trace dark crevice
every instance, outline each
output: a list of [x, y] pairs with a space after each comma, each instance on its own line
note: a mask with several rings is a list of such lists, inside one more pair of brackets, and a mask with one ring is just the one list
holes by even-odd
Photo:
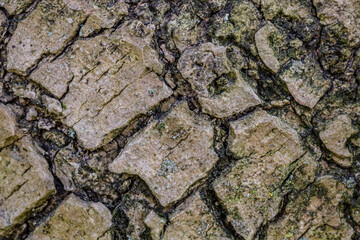
[[232, 225], [226, 220], [227, 218], [228, 213], [223, 209], [216, 196], [216, 194], [212, 188], [208, 188], [204, 190], [203, 189], [202, 196], [203, 194], [203, 199], [213, 215], [217, 222], [232, 239], [237, 240], [244, 240], [244, 238], [238, 234]]

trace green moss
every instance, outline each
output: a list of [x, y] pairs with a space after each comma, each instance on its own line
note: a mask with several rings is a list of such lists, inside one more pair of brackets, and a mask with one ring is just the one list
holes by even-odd
[[167, 125], [166, 122], [161, 122], [156, 125], [156, 129], [157, 129], [160, 135], [161, 137], [163, 133], [161, 132], [166, 129]]
[[291, 226], [289, 231], [288, 232], [285, 236], [287, 238], [289, 238], [293, 236], [294, 234], [294, 226]]

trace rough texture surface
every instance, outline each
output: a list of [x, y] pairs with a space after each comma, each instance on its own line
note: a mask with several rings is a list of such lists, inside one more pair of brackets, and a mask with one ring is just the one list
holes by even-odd
[[162, 218], [159, 216], [153, 211], [151, 211], [147, 216], [144, 222], [148, 228], [149, 227], [151, 230], [151, 235], [152, 239], [157, 240], [161, 239], [161, 235], [163, 231], [164, 227], [166, 223], [166, 219]]
[[101, 203], [86, 202], [71, 194], [55, 211], [51, 217], [43, 223], [27, 238], [28, 240], [43, 239], [51, 239], [55, 240], [66, 239], [86, 239], [91, 240], [106, 239], [110, 239], [109, 237], [101, 238], [111, 228], [111, 212]]
[[304, 53], [303, 42], [299, 39], [295, 37], [291, 36], [287, 36], [285, 30], [276, 28], [270, 21], [266, 25], [256, 32], [255, 37], [256, 44], [257, 50], [261, 59], [264, 63], [273, 73], [277, 73], [283, 65], [291, 59], [300, 59]]
[[163, 239], [169, 240], [182, 239], [219, 239], [230, 239], [227, 235], [222, 229], [216, 222], [206, 205], [201, 199], [198, 192], [192, 196], [188, 198], [185, 202], [180, 205], [170, 217], [170, 225], [166, 229], [164, 234]]
[[29, 6], [32, 2], [31, 0], [1, 0], [0, 2], [0, 6], [1, 6], [6, 9], [7, 12], [11, 15], [16, 14], [24, 10], [25, 7]]
[[295, 60], [290, 63], [288, 68], [283, 71], [280, 76], [280, 79], [285, 82], [289, 91], [294, 98], [299, 104], [312, 108], [315, 106], [320, 99], [326, 92], [330, 86], [330, 82], [322, 75], [322, 71], [319, 64], [311, 57], [307, 57], [302, 61], [297, 61]]
[[0, 235], [5, 235], [6, 233], [24, 223], [33, 211], [35, 211], [44, 204], [50, 198], [55, 194], [55, 188], [52, 176], [48, 169], [48, 165], [46, 161], [37, 151], [31, 142], [31, 139], [24, 137], [13, 145], [13, 146], [5, 148], [0, 151], [0, 176], [1, 180], [0, 193]]
[[[74, 43], [71, 50], [63, 57], [43, 65], [32, 73], [32, 79], [41, 84], [58, 97], [62, 97], [68, 88], [68, 92], [62, 100], [64, 123], [74, 128], [83, 146], [89, 149], [94, 149], [110, 141], [119, 129], [123, 128], [139, 115], [144, 114], [162, 100], [170, 96], [172, 92], [159, 78], [156, 73], [161, 74], [163, 67], [157, 58], [157, 54], [150, 46], [150, 42], [153, 35], [153, 26], [145, 26], [140, 22], [125, 22], [123, 27], [109, 35], [102, 35], [89, 40], [80, 40]], [[49, 75], [48, 71], [54, 74]]]
[[19, 0], [0, 0], [0, 240], [50, 239], [143, 240], [223, 240], [318, 240], [360, 240], [360, 0], [354, 0]]
[[229, 61], [226, 56], [226, 48], [222, 47], [218, 47], [210, 43], [206, 43], [198, 47], [186, 49], [180, 58], [178, 64], [178, 68], [184, 78], [188, 80], [191, 85], [193, 90], [199, 95], [199, 102], [202, 107], [204, 112], [219, 118], [228, 117], [234, 114], [242, 112], [251, 107], [261, 104], [261, 101], [252, 88], [244, 80], [240, 73], [236, 70], [230, 68]]
[[[34, 11], [24, 20], [19, 24], [8, 45], [8, 59], [7, 70], [15, 72], [24, 75], [31, 68], [46, 54], [50, 54], [54, 55], [60, 53], [61, 51], [77, 32], [80, 25], [86, 18], [85, 12], [81, 10], [77, 11], [63, 1], [42, 1]], [[22, 38], [26, 35], [26, 39]]]
[[[199, 180], [204, 178], [217, 161], [218, 157], [212, 147], [214, 137], [213, 128], [210, 122], [197, 117], [188, 108], [187, 103], [182, 103], [177, 106], [162, 120], [153, 122], [147, 127], [133, 138], [109, 167], [111, 172], [122, 173], [126, 173], [139, 175], [148, 185], [161, 204], [166, 206], [180, 199], [184, 195], [191, 185], [195, 184]], [[187, 154], [180, 154], [183, 152]]]
[[351, 159], [352, 155], [345, 145], [347, 141], [350, 137], [358, 132], [358, 129], [353, 126], [350, 118], [346, 115], [339, 115], [331, 122], [328, 125], [324, 131], [320, 132], [320, 138], [326, 147], [328, 149], [335, 154], [334, 160], [339, 164], [345, 167], [350, 167], [352, 162]]
[[307, 239], [351, 239], [354, 233], [352, 229], [346, 221], [341, 211], [343, 206], [351, 197], [353, 193], [349, 190], [341, 183], [329, 176], [323, 176], [317, 180], [314, 184], [305, 189], [303, 193], [293, 200], [292, 204], [289, 204], [285, 210], [285, 215], [270, 225], [267, 233], [268, 239], [277, 239], [285, 237], [289, 239], [297, 239], [300, 237], [304, 237]]
[[11, 110], [9, 107], [0, 103], [0, 148], [4, 147], [11, 144], [15, 141], [21, 136], [21, 132], [18, 128], [16, 120], [15, 115]]
[[234, 122], [230, 123], [229, 151], [239, 160], [230, 173], [225, 176], [218, 179], [214, 184], [214, 189], [221, 202], [229, 213], [228, 219], [240, 235], [246, 239], [253, 239], [259, 227], [264, 224], [272, 220], [280, 210], [280, 206], [282, 198], [287, 191], [282, 190], [282, 186], [288, 177], [296, 171], [297, 165], [307, 164], [311, 166], [305, 176], [305, 181], [312, 182], [315, 174], [316, 163], [312, 163], [310, 157], [303, 148], [300, 140], [295, 130], [278, 118], [270, 115], [264, 111], [260, 111], [247, 118]]

